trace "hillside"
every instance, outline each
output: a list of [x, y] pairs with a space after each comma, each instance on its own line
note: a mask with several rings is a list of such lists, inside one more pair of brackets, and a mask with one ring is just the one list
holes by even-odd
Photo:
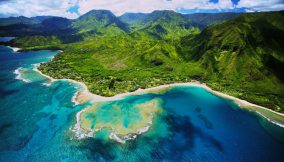
[[181, 50], [185, 59], [199, 62], [206, 70], [206, 76], [210, 82], [210, 85], [216, 88], [233, 94], [238, 97], [243, 98], [268, 107], [274, 107], [275, 102], [278, 106], [284, 108], [284, 89], [283, 82], [284, 76], [282, 71], [284, 68], [284, 50], [283, 46], [284, 42], [284, 31], [283, 12], [277, 12], [273, 13], [266, 13], [248, 14], [242, 15], [233, 20], [224, 23], [211, 26], [208, 27], [195, 37], [183, 37]]
[[150, 34], [159, 38], [169, 39], [170, 38], [177, 38], [191, 34], [193, 32], [199, 32], [197, 31], [199, 30], [194, 28], [189, 20], [184, 18], [182, 14], [171, 11], [166, 10], [162, 11], [155, 11], [151, 13], [144, 18], [142, 22], [143, 26], [141, 30], [148, 32]]
[[120, 16], [119, 19], [123, 22], [128, 24], [132, 27], [138, 27], [145, 24], [146, 21], [150, 19], [155, 20], [155, 16], [157, 19], [157, 15], [163, 16], [161, 15], [168, 13], [173, 13], [173, 15], [178, 15], [178, 17], [182, 17], [183, 21], [188, 21], [192, 26], [200, 28], [198, 29], [203, 29], [208, 26], [217, 23], [224, 22], [224, 21], [232, 19], [241, 14], [242, 13], [229, 13], [231, 12], [225, 13], [204, 13], [184, 14], [180, 14], [170, 11], [164, 10], [160, 11], [155, 11], [152, 13], [126, 13]]
[[232, 19], [241, 14], [235, 13], [219, 13], [213, 14], [209, 13], [183, 14], [177, 13], [173, 11], [167, 10], [161, 10], [159, 11], [155, 11], [151, 13], [147, 14], [141, 13], [126, 13], [118, 18], [130, 26], [133, 31], [142, 29], [143, 31], [148, 30], [150, 35], [158, 37], [162, 37], [166, 39], [171, 38], [178, 38], [192, 33], [193, 32], [199, 32], [196, 30], [200, 30], [212, 24], [219, 23], [228, 20]]
[[107, 10], [92, 10], [85, 14], [80, 17], [72, 23], [71, 27], [76, 30], [77, 34], [80, 34], [85, 36], [86, 37], [90, 37], [95, 35], [98, 36], [113, 36], [125, 33], [129, 30], [127, 24], [124, 23], [117, 18], [114, 14]]
[[[42, 64], [40, 68], [43, 72], [55, 78], [68, 78], [81, 81], [87, 84], [90, 90], [94, 93], [106, 96], [112, 96], [119, 93], [133, 91], [139, 88], [146, 88], [176, 81], [189, 81], [188, 79], [202, 74], [202, 69], [200, 69], [198, 65], [190, 62], [186, 63], [181, 60], [174, 46], [168, 42], [149, 37], [144, 33], [139, 32], [128, 35], [128, 34], [107, 38], [102, 38], [90, 41], [86, 41], [73, 44], [65, 48], [64, 52], [55, 57], [52, 62]], [[192, 66], [188, 72], [184, 73], [183, 69], [187, 69]]]
[[[66, 18], [56, 17], [49, 17], [51, 18], [47, 18], [41, 21], [41, 23], [44, 33], [52, 33], [54, 35], [68, 35], [74, 33], [74, 29], [71, 29], [70, 26], [71, 25], [73, 21]], [[50, 34], [45, 34], [48, 35]]]
[[28, 18], [24, 17], [20, 17], [6, 18], [0, 19], [0, 36], [13, 36], [17, 37], [21, 36], [38, 35], [43, 35], [47, 36], [54, 35], [69, 35], [73, 33], [74, 29], [70, 28], [70, 25], [73, 21], [65, 18], [50, 16], [39, 16], [37, 17]]
[[4, 18], [0, 18], [0, 26], [5, 26], [17, 24], [27, 24], [25, 25], [32, 24], [37, 24], [38, 22], [38, 21], [33, 19], [22, 16], [18, 17], [14, 17]]
[[118, 18], [123, 22], [129, 24], [129, 25], [134, 26], [138, 24], [141, 24], [145, 18], [146, 18], [148, 14], [144, 13], [126, 13], [122, 15]]
[[185, 14], [184, 17], [190, 20], [194, 26], [199, 27], [197, 28], [203, 29], [208, 26], [213, 24], [220, 23], [225, 21], [230, 20], [236, 17], [242, 13], [196, 13], [194, 14]]
[[14, 39], [11, 41], [11, 45], [14, 46], [19, 47], [20, 45], [22, 49], [23, 47], [23, 50], [36, 50], [45, 49], [56, 50], [61, 49], [63, 45], [59, 37], [57, 36], [26, 36], [28, 37], [23, 37]]

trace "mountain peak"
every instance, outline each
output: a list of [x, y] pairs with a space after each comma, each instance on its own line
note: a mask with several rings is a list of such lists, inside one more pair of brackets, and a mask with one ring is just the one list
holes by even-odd
[[153, 22], [157, 21], [170, 22], [174, 20], [175, 21], [183, 21], [184, 19], [183, 15], [174, 11], [170, 10], [156, 10], [149, 14], [145, 20], [145, 22]]
[[126, 23], [131, 24], [135, 24], [142, 23], [144, 19], [145, 19], [148, 14], [144, 13], [125, 13], [119, 17], [120, 20]]
[[116, 17], [115, 16], [111, 11], [107, 10], [92, 10], [86, 13], [79, 18], [82, 18], [87, 17], [93, 15], [107, 15], [112, 17]]
[[180, 14], [172, 10], [156, 10], [151, 13], [152, 14], [159, 14], [157, 13], [162, 14], [176, 14], [180, 15]]
[[153, 16], [156, 15], [154, 16], [169, 17], [183, 17], [183, 15], [174, 11], [170, 10], [156, 10], [151, 13], [149, 14]]
[[[72, 22], [72, 27], [78, 30], [82, 33], [86, 32], [90, 34], [90, 33], [95, 34], [101, 34], [106, 32], [104, 31], [108, 31], [108, 29], [113, 31], [113, 33], [120, 33], [128, 31], [128, 29], [127, 25], [118, 19], [111, 11], [107, 10], [91, 10], [77, 19], [73, 24]], [[120, 31], [118, 32], [114, 32], [114, 30], [116, 31]]]

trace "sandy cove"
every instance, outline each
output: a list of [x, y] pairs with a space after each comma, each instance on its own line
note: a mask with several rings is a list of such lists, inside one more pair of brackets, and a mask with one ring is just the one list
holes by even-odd
[[52, 82], [59, 80], [64, 80], [75, 84], [79, 84], [82, 88], [75, 95], [77, 96], [74, 96], [73, 101], [76, 105], [77, 104], [83, 103], [87, 101], [96, 102], [112, 101], [119, 100], [127, 96], [132, 95], [140, 95], [144, 93], [158, 93], [158, 91], [165, 90], [169, 89], [175, 86], [183, 86], [200, 87], [215, 95], [232, 101], [238, 105], [239, 107], [252, 111], [265, 118], [271, 122], [284, 128], [284, 114], [277, 112], [274, 111], [270, 109], [257, 105], [241, 99], [213, 90], [205, 84], [201, 83], [197, 81], [194, 81], [186, 83], [176, 83], [154, 87], [146, 89], [139, 89], [133, 92], [129, 92], [121, 94], [118, 94], [114, 96], [110, 97], [105, 97], [94, 94], [90, 92], [89, 92], [88, 88], [84, 83], [80, 82], [70, 79], [55, 79], [49, 76], [44, 74], [36, 68], [40, 64], [38, 64], [34, 70], [36, 71], [43, 76], [47, 78]]

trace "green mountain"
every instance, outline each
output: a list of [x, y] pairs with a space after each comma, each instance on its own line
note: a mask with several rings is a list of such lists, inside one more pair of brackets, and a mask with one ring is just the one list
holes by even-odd
[[20, 46], [26, 50], [31, 50], [46, 49], [55, 50], [60, 49], [60, 46], [62, 43], [59, 37], [57, 36], [29, 36], [25, 37], [17, 38], [11, 41], [11, 45], [14, 46]]
[[233, 90], [236, 95], [241, 98], [252, 100], [256, 103], [264, 105], [268, 107], [274, 107], [272, 101], [280, 107], [284, 108], [284, 89], [283, 82], [284, 76], [282, 71], [284, 68], [284, 24], [283, 20], [284, 12], [274, 12], [272, 13], [264, 13], [244, 14], [230, 21], [207, 27], [196, 37], [187, 37], [183, 38], [182, 43], [181, 52], [186, 60], [193, 60], [199, 62], [206, 70], [206, 78], [211, 81], [211, 86], [224, 90]]
[[126, 23], [132, 26], [134, 25], [141, 24], [148, 14], [142, 13], [126, 13], [122, 15], [119, 18], [122, 22]]
[[143, 23], [147, 24], [151, 23], [150, 24], [157, 22], [155, 23], [162, 23], [162, 24], [166, 23], [175, 24], [177, 25], [182, 22], [186, 22], [186, 19], [184, 19], [183, 15], [179, 13], [169, 10], [157, 10], [159, 11], [154, 11], [146, 16], [144, 20], [143, 19]]
[[22, 16], [18, 17], [14, 17], [4, 18], [0, 18], [0, 26], [5, 26], [17, 24], [27, 24], [25, 25], [33, 24], [37, 24], [38, 22], [38, 21], [33, 19]]
[[[18, 36], [37, 35], [71, 35], [70, 40], [78, 41], [85, 37], [91, 38], [94, 36], [99, 36], [118, 35], [126, 32], [138, 30], [144, 28], [149, 28], [149, 34], [158, 37], [173, 37], [174, 33], [178, 33], [176, 37], [188, 35], [188, 31], [183, 28], [190, 29], [193, 27], [197, 27], [201, 29], [211, 24], [230, 19], [236, 16], [238, 14], [231, 13], [209, 14], [196, 14], [184, 15], [171, 11], [155, 11], [149, 14], [137, 13], [127, 13], [119, 17], [118, 18], [109, 11], [105, 10], [93, 10], [74, 20], [53, 16], [39, 16], [28, 18], [23, 16], [19, 17], [1, 18], [0, 21], [0, 36]], [[75, 35], [81, 39], [74, 38]], [[68, 40], [67, 36], [63, 39]], [[64, 41], [68, 43], [72, 41]]]
[[179, 15], [176, 17], [182, 17], [182, 19], [187, 19], [184, 21], [188, 20], [192, 23], [189, 24], [192, 25], [201, 29], [203, 29], [208, 26], [212, 24], [219, 23], [228, 20], [232, 19], [241, 14], [242, 13], [229, 13], [231, 12], [223, 13], [204, 13], [184, 14], [179, 14], [175, 12], [171, 11], [163, 10], [165, 11], [153, 11], [155, 12], [149, 14], [141, 13], [126, 13], [119, 17], [120, 20], [132, 26], [137, 26], [138, 24], [142, 25], [146, 22], [150, 20], [151, 21], [155, 21], [155, 19], [159, 19], [159, 17], [163, 17], [167, 20], [168, 15]]
[[12, 18], [9, 20], [11, 18], [7, 18], [0, 20], [0, 35], [3, 36], [18, 36], [37, 35], [44, 35], [48, 36], [53, 35], [61, 35], [72, 34], [72, 31], [74, 31], [70, 26], [72, 22], [73, 21], [65, 18], [50, 16], [37, 16], [39, 17], [28, 18], [24, 17], [20, 17]]
[[229, 13], [201, 13], [189, 14], [185, 14], [184, 17], [188, 19], [192, 22], [194, 26], [196, 26], [201, 29], [203, 29], [208, 26], [213, 24], [223, 22], [234, 18], [241, 14], [242, 13], [233, 13], [227, 12]]
[[114, 14], [107, 10], [93, 10], [83, 15], [76, 20], [71, 24], [72, 28], [76, 30], [78, 34], [85, 35], [86, 37], [95, 36], [93, 35], [102, 36], [113, 36], [121, 34], [128, 32], [128, 26], [117, 18]]
[[191, 34], [195, 32], [198, 32], [198, 29], [193, 27], [191, 21], [187, 19], [181, 14], [177, 13], [173, 11], [165, 10], [161, 11], [155, 11], [149, 14], [142, 20], [141, 27], [137, 28], [140, 30], [149, 33], [149, 34], [158, 38], [167, 39], [174, 39]]
[[36, 31], [39, 26], [40, 26], [38, 21], [33, 19], [22, 16], [18, 17], [14, 17], [4, 18], [0, 18], [0, 36], [19, 36], [30, 35], [36, 32], [33, 31]]
[[40, 23], [47, 19], [51, 18], [55, 18], [58, 16], [34, 16], [36, 17], [32, 17], [30, 18], [38, 22], [39, 23]]
[[53, 35], [67, 35], [72, 34], [76, 31], [74, 29], [70, 28], [71, 23], [72, 25], [72, 20], [66, 18], [56, 17], [51, 17], [46, 19], [41, 22], [41, 25], [43, 33], [46, 33], [43, 35], [50, 35], [51, 32], [52, 34]]

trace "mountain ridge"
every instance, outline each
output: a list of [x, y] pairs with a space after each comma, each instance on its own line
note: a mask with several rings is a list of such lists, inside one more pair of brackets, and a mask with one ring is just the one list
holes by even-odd
[[[51, 28], [46, 28], [43, 22], [49, 19], [59, 19], [62, 17], [54, 16], [39, 16], [33, 17], [27, 18], [29, 17], [19, 16], [21, 17], [0, 18], [0, 29], [2, 30], [0, 33], [1, 36], [15, 36], [38, 35], [51, 35], [58, 34], [59, 29], [54, 27], [54, 31], [48, 29]], [[203, 27], [211, 23], [203, 24], [201, 25], [194, 20], [185, 17], [192, 14], [181, 14], [173, 11], [167, 10], [154, 11], [151, 13], [135, 13], [134, 16], [137, 20], [133, 22], [128, 18], [123, 19], [123, 16], [124, 15], [118, 17], [114, 15], [111, 11], [107, 10], [91, 10], [91, 11], [81, 16], [76, 19], [68, 19], [69, 22], [73, 22], [71, 23], [74, 24], [69, 26], [70, 30], [67, 30], [66, 34], [70, 34], [70, 31], [73, 30], [73, 34], [76, 34], [75, 29], [78, 30], [80, 23], [74, 23], [79, 20], [84, 18], [81, 18], [90, 14], [99, 14], [103, 13], [105, 15], [109, 15], [113, 22], [113, 26], [122, 29], [123, 32], [129, 32], [132, 30], [137, 30], [137, 28], [140, 28], [145, 25], [145, 23], [150, 21], [149, 15], [155, 15], [155, 13], [169, 12], [175, 15], [181, 15], [187, 19], [192, 22], [191, 25], [198, 28]], [[94, 24], [90, 25], [83, 24], [86, 26], [90, 29], [84, 29], [96, 33], [97, 29], [89, 27], [95, 25], [101, 25], [93, 21]], [[127, 15], [131, 17], [134, 13], [125, 13], [124, 16]], [[66, 33], [64, 31], [60, 31], [61, 35], [63, 35]], [[207, 15], [213, 15], [208, 17], [212, 18], [214, 14], [204, 14]], [[223, 17], [227, 17], [226, 20], [233, 17], [227, 16]], [[213, 22], [220, 21], [217, 17], [215, 21]], [[147, 16], [148, 16], [148, 20], [145, 20]], [[19, 31], [13, 30], [15, 29], [19, 29]], [[49, 32], [45, 32], [45, 30], [49, 30]], [[228, 13], [223, 13], [219, 15], [226, 14]], [[218, 16], [219, 18], [223, 16]], [[66, 18], [61, 18], [66, 20]], [[118, 31], [117, 29], [114, 30]]]
[[[209, 26], [202, 31], [199, 35], [194, 38], [183, 38], [182, 42], [183, 46], [182, 49], [188, 60], [194, 60], [200, 63], [207, 71], [212, 79], [213, 80], [220, 80], [228, 86], [236, 86], [242, 94], [239, 94], [239, 97], [248, 99], [254, 94], [248, 94], [251, 93], [258, 94], [265, 90], [267, 93], [267, 98], [277, 97], [279, 99], [277, 102], [280, 107], [284, 107], [284, 101], [283, 97], [284, 93], [283, 82], [284, 77], [281, 69], [284, 69], [284, 50], [281, 44], [284, 44], [284, 32], [283, 23], [278, 18], [283, 17], [283, 12], [275, 12], [273, 13], [245, 14], [240, 16], [235, 19], [219, 24]], [[262, 97], [259, 96], [259, 102], [264, 102]], [[265, 106], [270, 107], [268, 100]], [[189, 43], [191, 46], [187, 48]]]

